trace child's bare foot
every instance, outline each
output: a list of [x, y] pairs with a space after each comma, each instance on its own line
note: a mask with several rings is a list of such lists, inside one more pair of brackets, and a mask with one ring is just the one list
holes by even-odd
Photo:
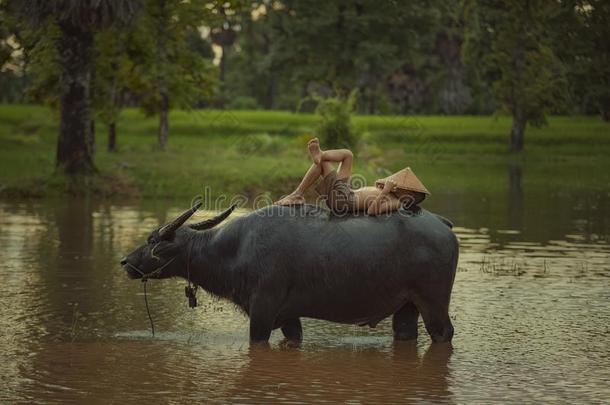
[[305, 200], [302, 194], [295, 192], [294, 192], [289, 195], [275, 202], [273, 204], [286, 206], [291, 205], [301, 205], [305, 203]]
[[308, 149], [311, 157], [314, 163], [314, 164], [318, 165], [321, 163], [322, 153], [319, 142], [318, 138], [312, 138], [308, 143]]

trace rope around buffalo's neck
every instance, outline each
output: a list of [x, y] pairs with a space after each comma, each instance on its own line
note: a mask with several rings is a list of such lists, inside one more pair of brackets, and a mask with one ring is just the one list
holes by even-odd
[[175, 260], [176, 257], [173, 257], [164, 264], [152, 272], [147, 274], [142, 271], [137, 267], [131, 263], [127, 263], [130, 267], [139, 273], [143, 277], [141, 278], [143, 285], [144, 299], [148, 317], [150, 322], [152, 334], [153, 338], [155, 336], [155, 332], [153, 320], [150, 311], [147, 296], [147, 282], [150, 277], [160, 274], [162, 270]]
[[185, 290], [186, 295], [189, 301], [189, 307], [194, 309], [197, 305], [197, 301], [196, 296], [198, 287], [196, 283], [193, 288], [191, 283], [190, 264], [191, 251], [192, 247], [192, 243], [189, 243], [187, 250], [187, 260], [186, 264], [187, 276], [187, 286]]
[[147, 287], [146, 289], [147, 283], [147, 279], [143, 279], [143, 287], [145, 304], [147, 312], [148, 317], [150, 322], [152, 334], [153, 338], [155, 336], [155, 332], [153, 320], [151, 315], [147, 298]]
[[[155, 334], [155, 331], [153, 319], [150, 310], [147, 297], [147, 283], [148, 279], [154, 276], [161, 274], [161, 271], [171, 263], [174, 261], [177, 255], [169, 260], [163, 265], [153, 271], [153, 272], [146, 274], [137, 267], [131, 263], [127, 263], [130, 267], [136, 271], [142, 276], [141, 280], [142, 280], [145, 304], [146, 309], [148, 317], [150, 322], [152, 335], [154, 338]], [[192, 245], [190, 242], [187, 249], [187, 274], [188, 288], [191, 289], [190, 268], [190, 257]], [[195, 285], [193, 292], [194, 296], [196, 296], [197, 286]], [[196, 307], [196, 300], [195, 305]]]

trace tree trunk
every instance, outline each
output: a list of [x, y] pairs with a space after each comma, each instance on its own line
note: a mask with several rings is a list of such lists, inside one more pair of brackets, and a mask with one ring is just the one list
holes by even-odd
[[511, 152], [519, 152], [523, 150], [524, 142], [524, 135], [526, 124], [525, 117], [521, 106], [517, 106], [513, 111], [513, 122], [510, 137], [510, 148]]
[[368, 103], [368, 114], [372, 115], [376, 113], [377, 107], [377, 98], [376, 83], [374, 80], [369, 86], [369, 99], [367, 105]]
[[107, 147], [109, 152], [117, 152], [116, 141], [116, 122], [122, 102], [121, 100], [122, 92], [118, 90], [118, 73], [119, 65], [116, 61], [111, 63], [112, 73], [112, 83], [110, 93], [111, 110], [110, 119], [108, 125], [108, 143]]
[[166, 80], [167, 66], [169, 63], [168, 52], [166, 43], [167, 37], [167, 32], [171, 15], [170, 11], [166, 7], [166, 1], [162, 0], [158, 3], [160, 8], [159, 19], [157, 26], [157, 61], [159, 69], [157, 80], [157, 85], [159, 89], [160, 100], [159, 103], [159, 117], [158, 140], [158, 145], [161, 150], [165, 150], [167, 145], [169, 126], [168, 120], [169, 104], [169, 93]]
[[92, 54], [93, 36], [91, 32], [82, 29], [69, 23], [61, 25], [61, 36], [58, 42], [58, 48], [61, 63], [60, 126], [57, 148], [56, 165], [59, 169], [71, 174], [84, 173], [91, 173], [95, 171], [92, 152], [90, 106], [90, 76], [92, 61]]
[[221, 50], [221, 56], [219, 66], [219, 80], [223, 83], [225, 82], [226, 66], [227, 55], [228, 51], [228, 47], [222, 45]]
[[600, 113], [603, 120], [603, 121], [608, 122], [610, 121], [610, 100], [607, 104], [603, 103], [601, 104], [600, 109]]
[[226, 89], [225, 80], [228, 47], [224, 46], [221, 46], [221, 56], [219, 66], [219, 71], [220, 89], [219, 96], [217, 99], [217, 103], [218, 108], [224, 108], [226, 101], [226, 97], [225, 93]]
[[272, 69], [269, 79], [267, 83], [265, 96], [264, 103], [264, 108], [268, 110], [272, 110], [274, 102], [275, 82], [275, 78], [276, 76]]
[[524, 40], [518, 42], [514, 54], [514, 64], [516, 76], [516, 84], [513, 84], [511, 100], [513, 121], [510, 138], [510, 152], [519, 152], [523, 150], [524, 142], [524, 133], [527, 121], [523, 101], [525, 97], [525, 90], [523, 86], [524, 80], [525, 57]]
[[116, 152], [116, 122], [110, 122], [108, 126], [108, 151], [111, 152]]
[[169, 128], [168, 116], [169, 112], [169, 98], [166, 92], [161, 94], [160, 113], [160, 118], [158, 135], [159, 147], [163, 150], [165, 150], [167, 145]]
[[95, 134], [95, 120], [92, 119], [90, 122], [90, 130], [88, 140], [88, 144], [91, 151], [91, 155], [94, 156], [96, 151]]
[[[92, 56], [90, 68], [89, 81], [89, 90], [90, 88], [89, 100], [93, 100], [95, 96], [94, 92], [95, 88], [96, 73], [94, 57]], [[90, 130], [87, 142], [88, 142], [89, 148], [91, 152], [92, 158], [93, 159], [95, 155], [96, 150], [95, 137], [95, 120], [92, 115], [90, 123]], [[93, 55], [93, 49], [91, 54]]]

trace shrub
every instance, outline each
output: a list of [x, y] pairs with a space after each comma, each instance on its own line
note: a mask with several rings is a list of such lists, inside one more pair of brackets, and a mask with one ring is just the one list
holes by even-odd
[[348, 148], [353, 150], [357, 149], [360, 136], [355, 129], [351, 121], [351, 116], [354, 111], [358, 95], [357, 91], [353, 90], [347, 98], [337, 97], [325, 98], [319, 98], [316, 112], [321, 118], [316, 131], [322, 145], [326, 148]]

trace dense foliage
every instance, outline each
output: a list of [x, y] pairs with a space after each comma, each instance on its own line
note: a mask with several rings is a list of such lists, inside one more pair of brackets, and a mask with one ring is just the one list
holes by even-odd
[[[227, 105], [239, 108], [296, 109], [302, 99], [313, 94], [329, 96], [338, 88], [344, 91], [359, 90], [358, 111], [362, 113], [397, 113], [486, 114], [505, 107], [506, 96], [492, 85], [514, 73], [507, 61], [511, 43], [522, 47], [532, 69], [544, 68], [546, 79], [556, 91], [568, 91], [569, 99], [553, 97], [545, 112], [608, 113], [608, 76], [610, 3], [606, 0], [564, 0], [556, 2], [535, 1], [453, 0], [442, 2], [346, 1], [312, 2], [307, 0], [261, 1], [148, 1], [134, 24], [100, 30], [96, 43], [96, 67], [100, 71], [117, 62], [124, 73], [132, 68], [140, 83], [124, 82], [130, 105], [142, 103], [148, 112], [158, 111], [158, 104], [141, 92], [149, 89], [135, 64], [145, 65], [150, 76], [164, 64], [159, 45], [168, 44], [171, 59], [164, 68], [169, 74], [181, 102], [171, 102], [177, 106]], [[0, 79], [3, 101], [28, 101], [33, 94], [38, 101], [54, 95], [49, 69], [39, 67], [54, 58], [49, 48], [53, 34], [47, 26], [26, 27], [24, 18], [8, 15], [5, 4], [0, 12], [0, 62], [4, 65]], [[208, 67], [215, 56], [211, 46], [216, 46], [218, 85], [212, 85]], [[185, 47], [207, 61], [207, 67], [183, 52]], [[192, 67], [202, 68], [201, 78], [191, 76], [199, 70]], [[209, 100], [211, 89], [217, 89], [214, 100]], [[108, 7], [100, 18], [114, 10]], [[198, 90], [188, 89], [198, 82]]]
[[309, 0], [193, 0], [186, 2], [178, 0], [0, 0], [0, 100], [4, 102], [41, 102], [82, 111], [79, 125], [68, 125], [69, 117], [61, 115], [63, 124], [77, 134], [70, 142], [81, 142], [82, 149], [74, 151], [74, 156], [91, 155], [95, 148], [87, 121], [98, 119], [108, 125], [110, 150], [116, 149], [117, 119], [123, 106], [139, 106], [148, 114], [159, 114], [158, 146], [165, 148], [169, 136], [169, 109], [202, 107], [314, 111], [320, 98], [331, 98], [357, 90], [354, 110], [366, 114], [486, 114], [504, 111], [512, 116], [511, 147], [518, 152], [523, 146], [526, 126], [544, 124], [547, 114], [568, 113], [600, 114], [606, 121], [610, 119], [610, 57], [609, 36], [610, 2], [606, 0], [482, 0], [412, 1], [369, 0], [313, 2]]

